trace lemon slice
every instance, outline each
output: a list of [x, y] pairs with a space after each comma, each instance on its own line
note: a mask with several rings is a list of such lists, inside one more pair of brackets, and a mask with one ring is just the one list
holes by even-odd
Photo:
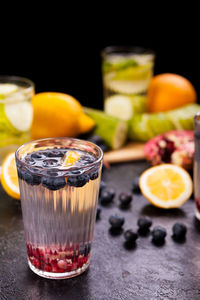
[[21, 132], [23, 132], [28, 131], [31, 127], [33, 116], [33, 110], [31, 102], [25, 101], [22, 102], [5, 104], [5, 109], [4, 107], [5, 113], [5, 114], [7, 118], [15, 129]]
[[15, 160], [15, 153], [13, 152], [8, 155], [3, 162], [1, 169], [1, 183], [8, 195], [16, 199], [20, 199], [19, 185], [18, 180], [16, 165]]
[[14, 84], [2, 83], [0, 85], [0, 98], [3, 98], [17, 91], [18, 90], [18, 86]]
[[68, 151], [65, 155], [63, 161], [63, 165], [61, 166], [65, 167], [72, 166], [80, 159], [81, 155], [78, 153], [74, 151]]
[[188, 200], [192, 193], [192, 181], [190, 175], [181, 167], [170, 164], [163, 164], [158, 166], [153, 167], [145, 171], [141, 176], [139, 181], [139, 185], [142, 192], [146, 199], [154, 205], [158, 207], [167, 209], [180, 207], [182, 205]]

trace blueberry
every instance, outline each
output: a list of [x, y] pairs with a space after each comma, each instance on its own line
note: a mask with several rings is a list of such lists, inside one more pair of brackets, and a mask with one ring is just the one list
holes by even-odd
[[22, 173], [23, 179], [29, 184], [33, 184], [33, 176], [29, 173], [25, 171], [25, 172]]
[[92, 135], [88, 140], [93, 143], [97, 145], [100, 145], [103, 141], [101, 137], [97, 135]]
[[127, 206], [131, 203], [132, 199], [132, 194], [130, 193], [121, 193], [119, 196], [119, 200], [122, 206]]
[[89, 175], [91, 180], [93, 180], [97, 179], [99, 174], [98, 170], [94, 170], [96, 171], [92, 171]]
[[86, 164], [93, 163], [95, 159], [94, 158], [94, 157], [87, 155], [83, 155], [80, 159], [80, 161], [85, 163]]
[[72, 169], [71, 174], [78, 175], [82, 174], [81, 173], [81, 171], [79, 170], [73, 170]]
[[57, 178], [49, 177], [42, 177], [42, 180], [41, 181], [43, 186], [51, 190], [58, 190], [64, 187], [65, 187], [66, 184], [65, 179], [64, 177], [55, 177]]
[[54, 167], [58, 165], [58, 161], [55, 159], [47, 159], [43, 161], [43, 166], [46, 167]]
[[103, 152], [107, 152], [109, 149], [109, 148], [105, 143], [101, 143], [99, 146]]
[[101, 209], [98, 205], [97, 207], [96, 218], [96, 220], [100, 219]]
[[52, 158], [57, 157], [63, 157], [64, 156], [64, 152], [63, 151], [55, 150], [51, 150], [47, 152], [47, 156], [50, 157], [54, 157]]
[[115, 229], [120, 229], [123, 225], [125, 221], [124, 218], [117, 215], [113, 215], [109, 217], [109, 222], [112, 228]]
[[127, 242], [131, 243], [135, 243], [135, 242], [137, 239], [138, 238], [138, 234], [134, 232], [130, 229], [128, 231], [127, 229], [124, 233], [124, 237], [126, 241]]
[[162, 226], [158, 226], [154, 228], [152, 232], [152, 242], [159, 245], [163, 244], [166, 236], [167, 234], [165, 228], [161, 227]]
[[113, 199], [115, 195], [115, 191], [112, 189], [106, 189], [108, 190], [104, 190], [101, 192], [101, 196], [100, 198], [101, 204], [106, 205], [112, 202]]
[[21, 179], [22, 181], [23, 177], [23, 173], [22, 168], [21, 170], [18, 166], [17, 171], [19, 179]]
[[132, 185], [132, 189], [133, 193], [135, 193], [139, 194], [141, 191], [140, 192], [139, 181], [139, 177], [135, 177], [133, 180]]
[[185, 225], [181, 223], [175, 223], [172, 228], [172, 233], [173, 233], [172, 237], [176, 240], [184, 240], [185, 238], [185, 234], [186, 236], [187, 229]]
[[46, 157], [40, 152], [34, 152], [36, 153], [32, 153], [31, 156], [32, 159], [43, 159]]
[[33, 173], [32, 178], [33, 176], [32, 181], [32, 185], [39, 185], [41, 182], [41, 177], [37, 175], [34, 175]]
[[137, 224], [139, 228], [139, 230], [143, 232], [147, 232], [151, 226], [152, 224], [152, 220], [148, 217], [141, 217], [140, 219], [139, 217]]
[[25, 158], [25, 162], [29, 164], [30, 165], [34, 165], [36, 163], [34, 159], [29, 156], [26, 156]]
[[107, 184], [102, 180], [101, 179], [99, 191], [99, 195], [101, 195], [102, 191], [107, 187]]
[[72, 176], [68, 177], [67, 180], [68, 185], [76, 187], [81, 187], [85, 185], [89, 180], [89, 175], [85, 174], [81, 174], [83, 175], [75, 176], [74, 177]]

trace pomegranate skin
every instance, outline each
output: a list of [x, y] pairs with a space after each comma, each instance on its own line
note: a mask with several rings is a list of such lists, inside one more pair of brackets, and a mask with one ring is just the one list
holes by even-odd
[[156, 165], [164, 163], [170, 163], [178, 165], [186, 169], [187, 170], [191, 170], [193, 166], [194, 150], [194, 132], [187, 130], [175, 130], [157, 136], [152, 139], [145, 144], [144, 151], [147, 160], [151, 162], [152, 165]]

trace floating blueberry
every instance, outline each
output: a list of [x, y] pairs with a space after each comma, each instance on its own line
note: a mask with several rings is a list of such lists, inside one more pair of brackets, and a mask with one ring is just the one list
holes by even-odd
[[81, 173], [81, 171], [79, 170], [72, 170], [71, 173], [75, 175], [80, 175]]
[[181, 223], [175, 223], [172, 228], [172, 233], [173, 233], [172, 237], [176, 240], [179, 241], [184, 240], [186, 235], [187, 229], [185, 225]]
[[90, 175], [84, 174], [77, 176], [71, 176], [67, 178], [67, 181], [68, 185], [76, 187], [81, 187], [85, 185], [89, 180], [90, 179], [89, 176]]
[[137, 224], [139, 228], [140, 231], [143, 232], [147, 232], [151, 226], [152, 224], [152, 220], [148, 217], [140, 217], [138, 220]]
[[105, 188], [101, 193], [100, 200], [102, 205], [106, 205], [111, 203], [115, 195], [115, 191], [113, 189], [109, 189], [105, 190]]
[[89, 175], [91, 180], [93, 180], [97, 179], [99, 174], [98, 170], [97, 170], [90, 172], [90, 174]]
[[131, 243], [135, 243], [135, 242], [137, 239], [138, 238], [138, 234], [134, 232], [130, 229], [128, 231], [127, 229], [124, 233], [124, 237], [126, 241], [127, 242]]
[[117, 215], [113, 215], [109, 217], [109, 222], [112, 228], [115, 229], [120, 229], [123, 225], [125, 221], [124, 218]]
[[141, 191], [140, 192], [139, 181], [139, 177], [135, 177], [133, 180], [132, 185], [132, 189], [133, 193], [139, 194]]
[[26, 156], [25, 158], [25, 162], [29, 164], [30, 165], [34, 165], [36, 163], [34, 159], [29, 156]]
[[63, 151], [55, 150], [48, 150], [50, 151], [46, 152], [48, 157], [54, 157], [52, 158], [59, 157], [63, 157], [64, 156], [64, 152]]
[[167, 234], [165, 228], [164, 228], [160, 226], [156, 226], [156, 228], [155, 226], [152, 232], [152, 241], [154, 244], [161, 245], [164, 243], [165, 238]]
[[66, 184], [65, 179], [64, 177], [55, 177], [57, 178], [49, 177], [42, 177], [42, 180], [41, 181], [43, 186], [51, 190], [58, 190], [64, 187], [65, 187]]
[[40, 152], [34, 152], [36, 153], [32, 153], [31, 156], [32, 159], [43, 159], [46, 157]]
[[107, 184], [102, 180], [101, 179], [99, 191], [99, 196], [100, 196], [102, 191], [107, 187]]
[[127, 206], [131, 203], [132, 199], [132, 194], [130, 193], [121, 193], [119, 196], [119, 200], [122, 206]]
[[22, 175], [24, 180], [29, 184], [33, 184], [33, 176], [29, 173], [24, 171]]
[[96, 219], [97, 220], [101, 219], [100, 218], [101, 210], [100, 206], [97, 206]]
[[43, 161], [43, 166], [46, 167], [54, 167], [58, 165], [58, 161], [55, 159], [47, 159]]

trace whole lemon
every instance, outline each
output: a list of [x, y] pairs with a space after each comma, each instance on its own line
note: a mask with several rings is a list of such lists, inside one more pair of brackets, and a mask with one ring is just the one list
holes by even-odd
[[91, 118], [84, 114], [81, 104], [73, 97], [67, 94], [54, 92], [44, 92], [35, 95], [32, 100], [34, 112], [33, 122], [31, 136], [32, 134], [32, 139], [44, 138], [49, 137], [75, 137], [80, 134], [91, 130], [95, 126], [94, 122]]

